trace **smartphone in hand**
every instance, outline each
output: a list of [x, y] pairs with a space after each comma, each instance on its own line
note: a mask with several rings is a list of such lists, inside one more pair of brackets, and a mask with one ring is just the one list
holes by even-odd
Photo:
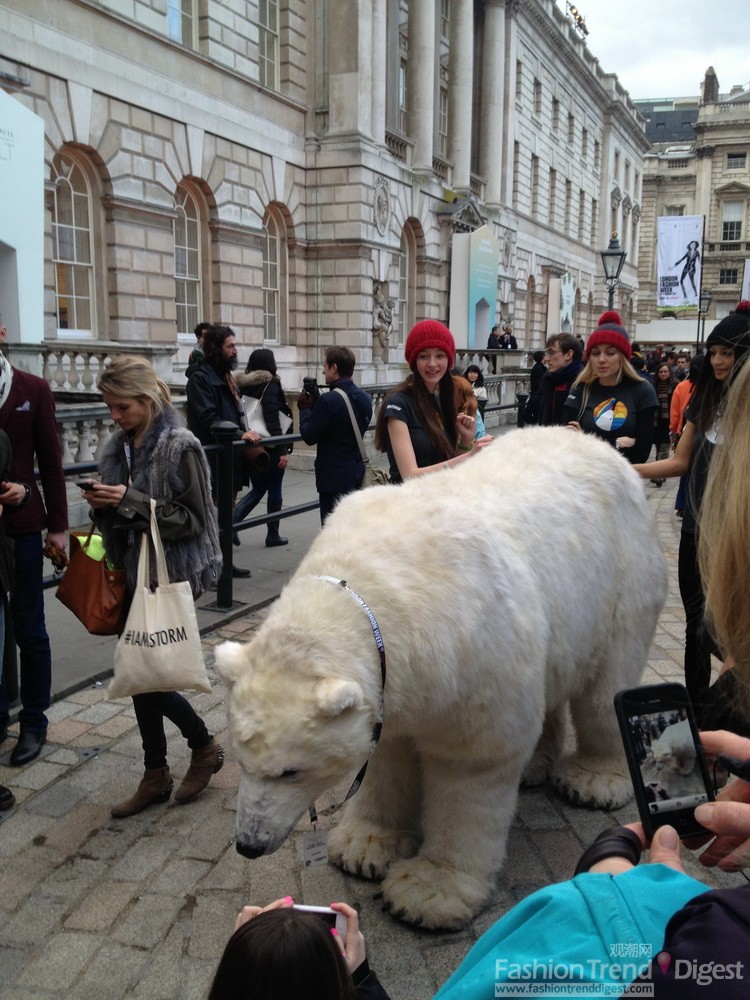
[[346, 918], [343, 914], [338, 912], [327, 906], [314, 906], [294, 904], [293, 908], [302, 911], [311, 913], [321, 918], [329, 928], [336, 930], [344, 944], [346, 940]]
[[94, 489], [95, 485], [94, 481], [88, 480], [80, 480], [82, 481], [77, 481], [76, 485], [83, 491], [90, 491]]
[[641, 821], [649, 840], [660, 825], [672, 825], [681, 838], [690, 838], [707, 832], [694, 818], [695, 806], [714, 799], [714, 791], [700, 743], [692, 706], [686, 689], [680, 684], [668, 683], [620, 691], [615, 697], [615, 708], [633, 784]]

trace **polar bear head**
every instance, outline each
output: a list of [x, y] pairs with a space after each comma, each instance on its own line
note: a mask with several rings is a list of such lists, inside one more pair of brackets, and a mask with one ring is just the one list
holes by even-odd
[[237, 850], [245, 856], [254, 857], [275, 851], [286, 840], [304, 811], [320, 794], [353, 774], [368, 756], [375, 712], [357, 675], [357, 664], [347, 664], [347, 671], [336, 670], [338, 643], [303, 633], [288, 625], [261, 629], [255, 639], [247, 645], [227, 641], [216, 649], [216, 667], [228, 686], [227, 706], [230, 734], [242, 768], [237, 803]]
[[666, 769], [678, 773], [683, 776], [691, 775], [695, 767], [696, 753], [688, 720], [684, 720], [666, 727], [662, 734], [652, 745], [654, 761], [658, 770]]

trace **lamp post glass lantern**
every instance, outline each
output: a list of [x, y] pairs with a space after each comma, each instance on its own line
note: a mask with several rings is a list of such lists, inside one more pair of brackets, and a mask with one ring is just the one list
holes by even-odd
[[604, 270], [604, 278], [608, 288], [608, 309], [614, 309], [614, 295], [627, 254], [621, 247], [617, 233], [613, 231], [608, 247], [601, 252], [601, 256]]

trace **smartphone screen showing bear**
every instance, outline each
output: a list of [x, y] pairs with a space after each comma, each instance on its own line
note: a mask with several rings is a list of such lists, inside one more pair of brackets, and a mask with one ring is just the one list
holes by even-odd
[[695, 806], [714, 798], [706, 769], [687, 693], [680, 684], [664, 684], [621, 692], [616, 696], [615, 703], [642, 824], [649, 838], [659, 826], [668, 824], [674, 827], [681, 837], [690, 837], [705, 832], [694, 818]]

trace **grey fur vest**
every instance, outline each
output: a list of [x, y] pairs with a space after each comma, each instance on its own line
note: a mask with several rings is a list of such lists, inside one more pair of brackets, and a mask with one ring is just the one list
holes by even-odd
[[[132, 451], [131, 483], [133, 488], [156, 499], [169, 499], [185, 490], [188, 484], [181, 481], [177, 472], [183, 454], [190, 449], [195, 455], [203, 471], [202, 488], [205, 519], [203, 531], [196, 537], [163, 542], [170, 581], [189, 581], [194, 597], [199, 597], [218, 576], [222, 563], [216, 512], [210, 493], [211, 473], [202, 447], [195, 436], [185, 427], [181, 418], [171, 406], [166, 407], [155, 417], [140, 447]], [[131, 544], [131, 534], [117, 518], [115, 510], [115, 517], [98, 519], [108, 556], [115, 565], [125, 569], [128, 588], [132, 592], [135, 587], [140, 544]], [[101, 478], [106, 484], [128, 483], [128, 468], [124, 447], [125, 433], [118, 429], [106, 445], [100, 463]]]

